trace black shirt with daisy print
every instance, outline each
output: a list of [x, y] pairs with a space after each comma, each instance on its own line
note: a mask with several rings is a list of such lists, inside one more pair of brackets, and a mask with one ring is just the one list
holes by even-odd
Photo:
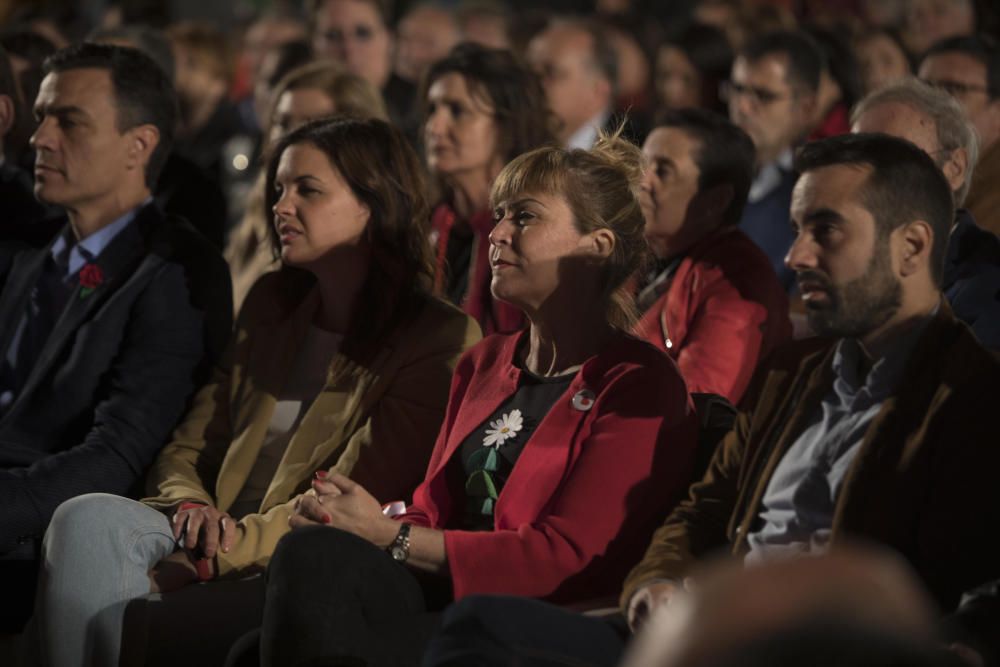
[[466, 500], [460, 527], [467, 530], [492, 530], [494, 526], [494, 509], [496, 501], [527, 441], [550, 409], [567, 390], [576, 373], [571, 373], [554, 377], [543, 377], [522, 369], [519, 387], [501, 406], [462, 442], [459, 458], [464, 475]]

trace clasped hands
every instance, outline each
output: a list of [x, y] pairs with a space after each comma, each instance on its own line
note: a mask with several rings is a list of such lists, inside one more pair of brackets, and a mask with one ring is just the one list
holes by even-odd
[[312, 490], [299, 496], [295, 502], [293, 515], [289, 518], [289, 525], [293, 528], [315, 525], [326, 525], [350, 532], [371, 542], [380, 547], [386, 547], [392, 542], [399, 528], [399, 523], [383, 514], [380, 502], [359, 484], [336, 472], [318, 471], [312, 482]]
[[199, 567], [204, 568], [209, 577], [214, 576], [214, 558], [220, 550], [225, 553], [231, 549], [237, 533], [236, 523], [229, 514], [210, 505], [182, 503], [172, 517], [172, 530], [179, 549], [159, 562], [150, 573], [152, 592], [163, 592], [172, 591], [199, 580]]

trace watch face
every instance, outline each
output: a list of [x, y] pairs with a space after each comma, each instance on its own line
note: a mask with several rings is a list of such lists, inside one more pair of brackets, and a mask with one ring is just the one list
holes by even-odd
[[403, 562], [407, 557], [407, 553], [405, 549], [399, 546], [395, 546], [390, 549], [390, 554], [395, 561], [399, 562]]

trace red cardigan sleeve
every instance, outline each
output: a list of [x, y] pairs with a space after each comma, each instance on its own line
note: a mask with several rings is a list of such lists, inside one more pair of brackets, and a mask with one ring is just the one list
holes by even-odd
[[[628, 568], [639, 558], [654, 526], [682, 495], [690, 481], [697, 427], [684, 385], [666, 358], [662, 367], [632, 367], [604, 391], [593, 408], [598, 412], [588, 428], [582, 428], [571, 445], [580, 451], [544, 510], [533, 522], [490, 532], [445, 530], [445, 542], [455, 599], [474, 593], [498, 593], [565, 600], [580, 600], [617, 592]], [[537, 446], [558, 446], [551, 443], [533, 443]], [[503, 512], [501, 496], [496, 512]], [[657, 372], [667, 367], [666, 377]], [[621, 560], [620, 568], [609, 563]]]

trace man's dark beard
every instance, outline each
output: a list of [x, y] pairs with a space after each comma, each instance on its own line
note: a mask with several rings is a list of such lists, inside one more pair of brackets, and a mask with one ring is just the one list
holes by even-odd
[[888, 239], [878, 240], [873, 256], [863, 275], [840, 287], [833, 286], [824, 274], [809, 271], [799, 272], [799, 282], [817, 282], [825, 288], [830, 301], [826, 304], [807, 304], [807, 319], [816, 335], [843, 338], [861, 338], [887, 322], [897, 311], [901, 304], [901, 286], [898, 279], [892, 274], [889, 255]]

